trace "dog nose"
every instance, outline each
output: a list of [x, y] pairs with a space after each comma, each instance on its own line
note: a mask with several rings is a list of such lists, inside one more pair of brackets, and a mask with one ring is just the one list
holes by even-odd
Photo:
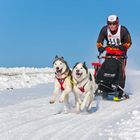
[[80, 70], [76, 70], [77, 74], [79, 71]]
[[59, 67], [56, 67], [56, 70], [59, 70]]

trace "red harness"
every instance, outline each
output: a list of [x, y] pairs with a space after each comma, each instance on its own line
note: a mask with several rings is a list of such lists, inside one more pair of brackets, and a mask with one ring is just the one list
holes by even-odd
[[87, 83], [87, 81], [82, 87], [78, 87], [83, 94], [85, 92], [85, 88], [84, 88]]
[[84, 87], [81, 87], [79, 88], [82, 93], [86, 92], [85, 91]]
[[64, 89], [63, 85], [66, 78], [67, 77], [63, 78], [57, 78], [58, 81], [60, 85], [62, 92]]

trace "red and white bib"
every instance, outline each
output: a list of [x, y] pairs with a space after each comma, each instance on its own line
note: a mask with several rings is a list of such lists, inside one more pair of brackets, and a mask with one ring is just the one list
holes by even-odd
[[109, 43], [108, 41], [109, 45], [111, 45], [116, 46], [121, 45], [121, 36], [120, 38], [121, 25], [119, 25], [118, 30], [116, 34], [112, 34], [109, 29], [108, 27], [107, 30], [107, 36]]

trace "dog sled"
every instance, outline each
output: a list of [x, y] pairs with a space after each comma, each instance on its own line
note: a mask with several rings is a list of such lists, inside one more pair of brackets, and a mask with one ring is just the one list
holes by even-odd
[[[125, 79], [125, 65], [121, 64], [124, 62], [126, 62], [127, 57], [126, 56], [116, 55], [107, 55], [109, 56], [98, 55], [98, 62], [93, 62], [92, 65], [94, 68], [94, 73], [95, 81], [98, 86], [95, 92], [95, 96], [102, 96], [103, 98], [104, 99], [118, 101], [124, 100], [129, 98], [129, 94], [124, 91]], [[119, 96], [121, 92], [122, 96], [120, 98]]]

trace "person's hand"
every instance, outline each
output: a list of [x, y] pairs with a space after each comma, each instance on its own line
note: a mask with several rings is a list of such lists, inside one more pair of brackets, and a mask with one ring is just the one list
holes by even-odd
[[104, 52], [105, 50], [105, 48], [104, 47], [100, 47], [99, 49], [98, 47], [98, 50], [100, 54]]

